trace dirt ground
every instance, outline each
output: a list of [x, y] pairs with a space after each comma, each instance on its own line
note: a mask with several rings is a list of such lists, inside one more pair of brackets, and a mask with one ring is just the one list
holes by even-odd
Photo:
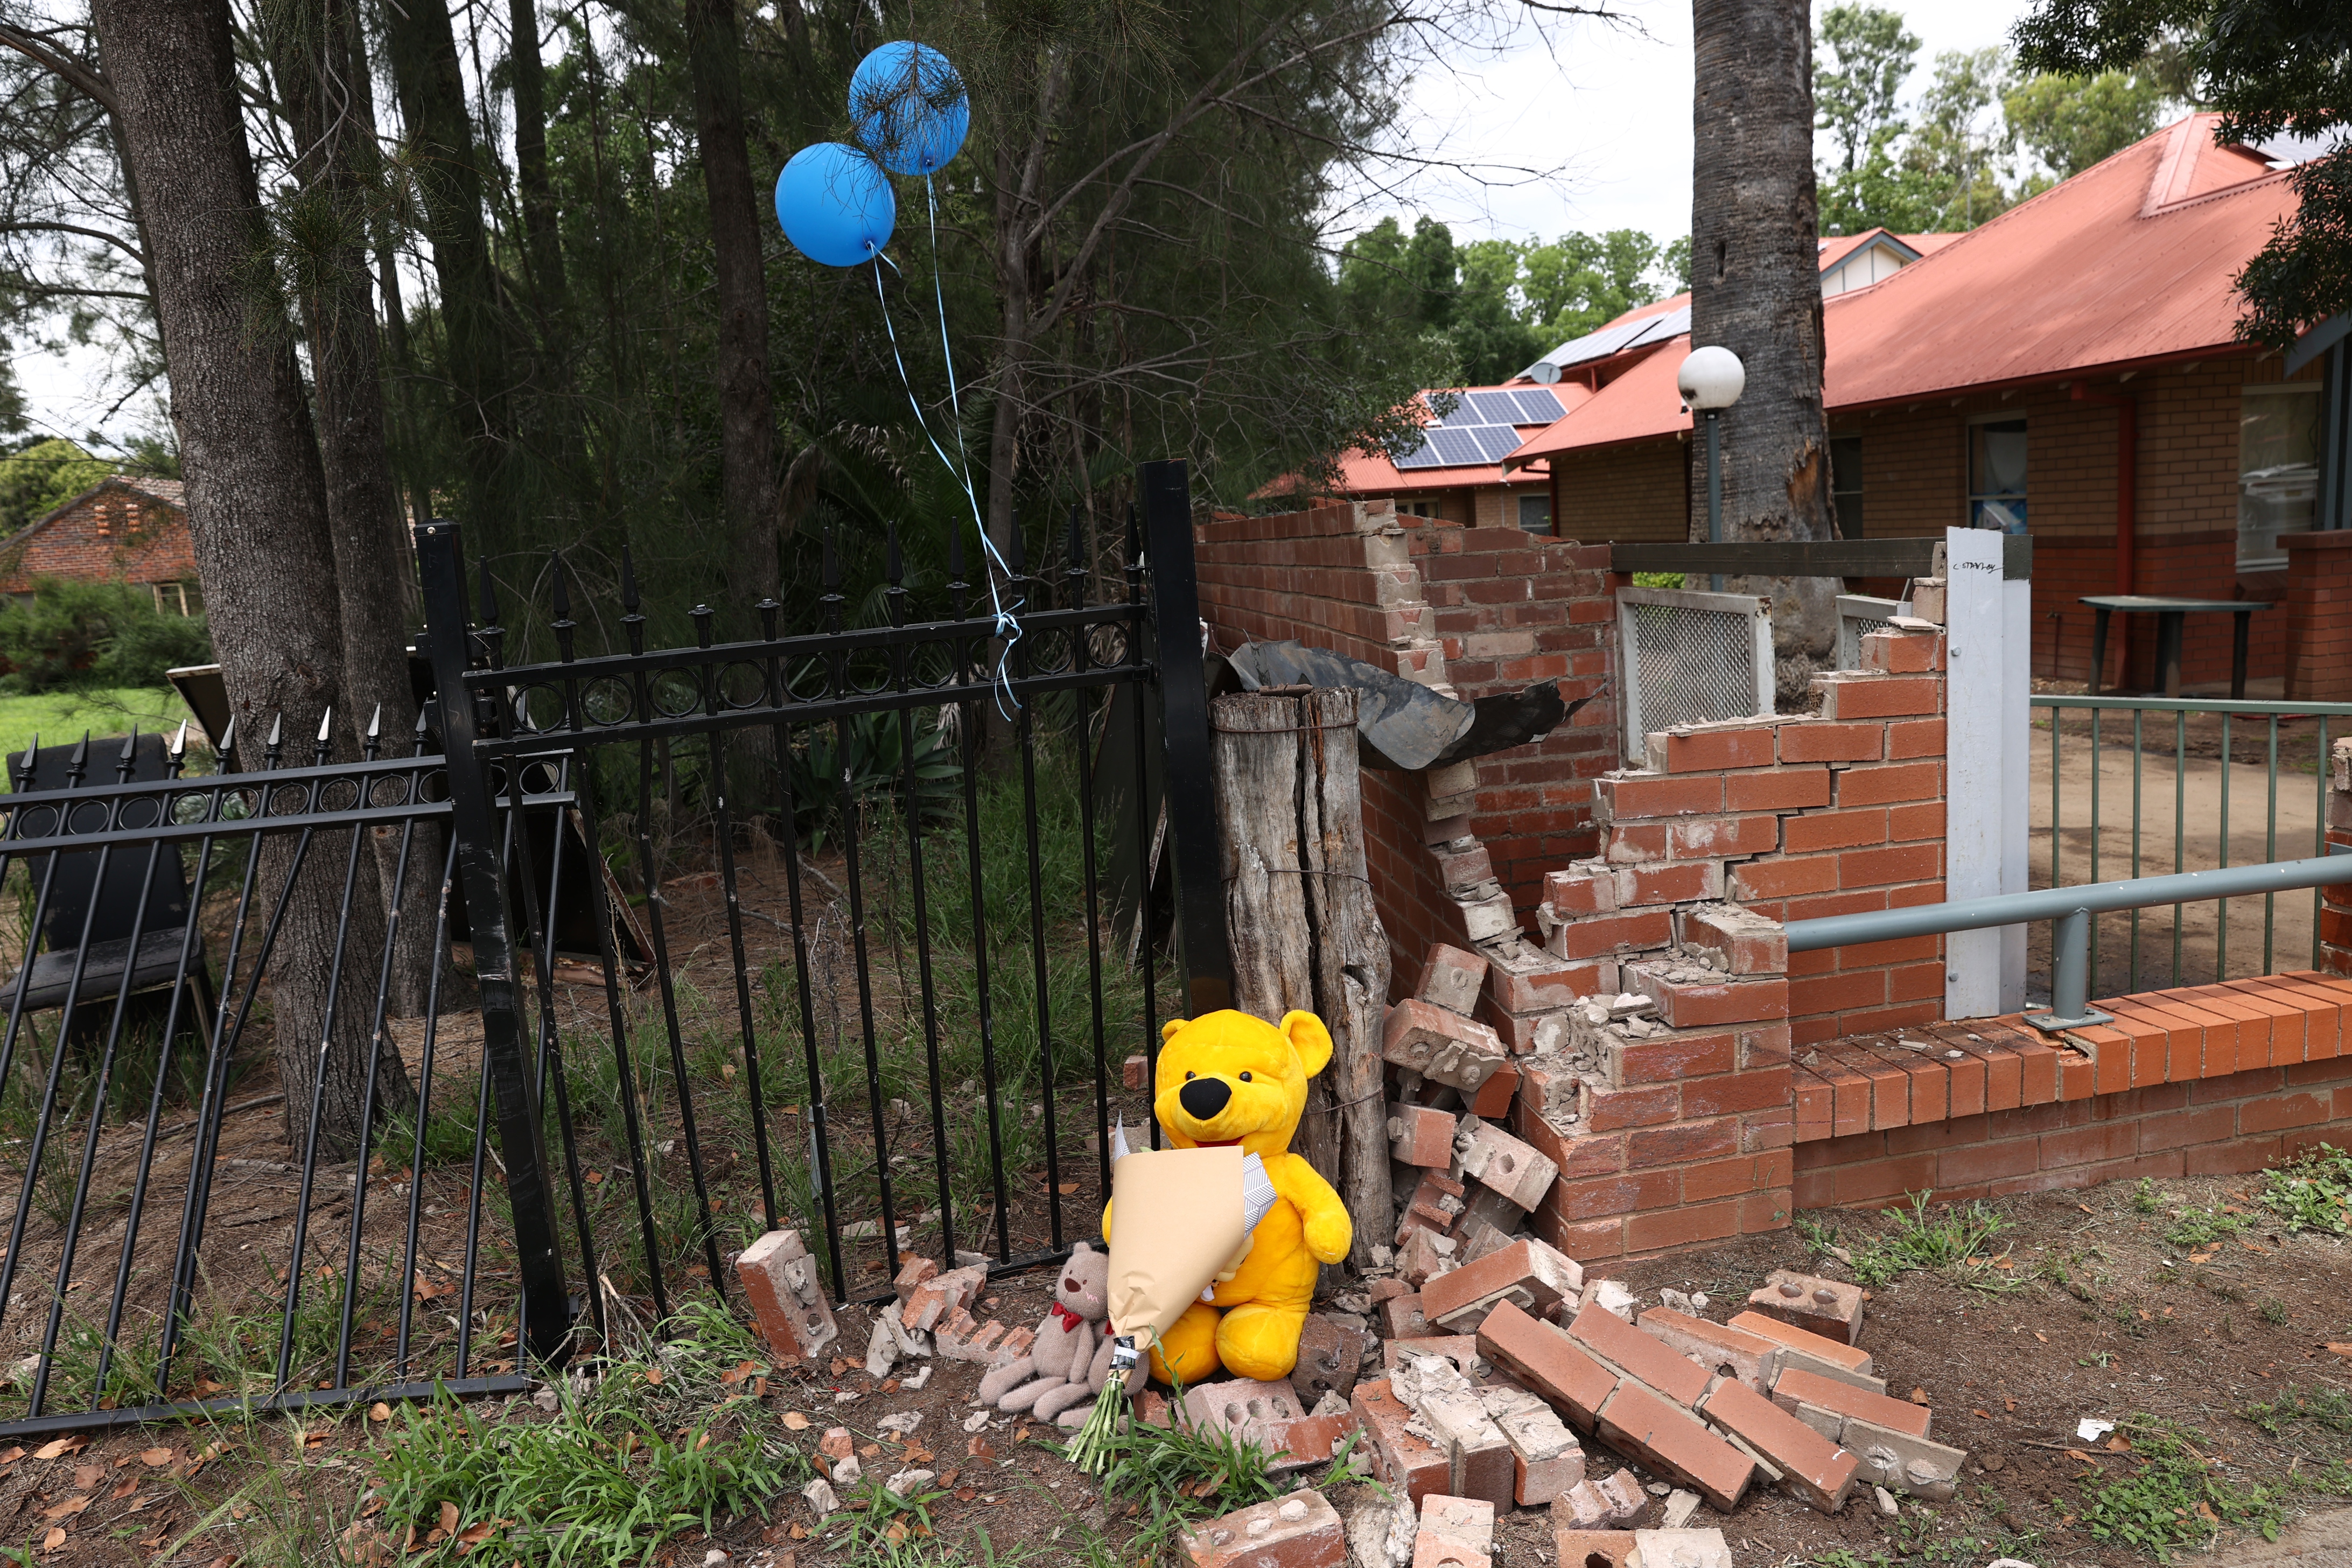
[[[2102, 715], [2095, 769], [2090, 712], [2063, 710], [2056, 733], [2059, 885], [2212, 868], [2225, 863], [2238, 866], [2316, 855], [2321, 784], [2318, 721], [2289, 718], [2279, 723], [2277, 787], [2273, 826], [2267, 720], [2241, 716], [2230, 725], [2228, 763], [2222, 759], [2222, 720], [2211, 715], [2144, 714], [2137, 770], [2130, 715]], [[2135, 984], [2131, 962], [2135, 925], [2126, 913], [2099, 919], [2097, 995], [2210, 982], [2215, 977], [2221, 901], [2185, 905], [2180, 912], [2181, 979], [2173, 978], [2174, 911], [2168, 907], [2140, 911], [2136, 924], [2140, 963]], [[2307, 965], [2314, 934], [2312, 894], [2278, 895], [2269, 910], [2271, 962], [2265, 963], [2265, 900], [2250, 897], [2228, 901], [2227, 967], [2230, 977]], [[2031, 743], [2028, 868], [2032, 887], [2052, 886], [2052, 710], [2035, 709]], [[2048, 997], [2049, 928], [2030, 927], [2028, 990], [2038, 1001]], [[2328, 739], [2342, 739], [2347, 726], [2332, 724]], [[2091, 829], [2095, 781], [2098, 831]], [[2137, 845], [2134, 843], [2136, 771]]]
[[[1865, 1492], [1832, 1519], [1772, 1489], [1758, 1489], [1728, 1518], [1703, 1509], [1698, 1522], [1722, 1528], [1741, 1566], [1906, 1561], [1983, 1564], [2003, 1551], [2045, 1568], [2147, 1561], [2125, 1545], [2091, 1540], [2080, 1518], [2086, 1482], [2132, 1471], [2136, 1458], [2075, 1437], [2077, 1421], [2150, 1415], [2179, 1424], [2230, 1483], [2288, 1488], [2288, 1517], [2342, 1506], [2326, 1496], [2293, 1489], [2294, 1473], [2345, 1458], [2352, 1439], [2305, 1423], [2269, 1436], [2242, 1413], [2290, 1392], [2352, 1388], [2352, 1363], [2325, 1347], [2352, 1338], [2352, 1257], [2345, 1241], [2251, 1231], [2191, 1257], [2163, 1238], [2182, 1205], [2246, 1205], [2247, 1177], [2165, 1184], [2158, 1214], [2140, 1213], [2129, 1184], [2005, 1201], [2011, 1294], [1986, 1294], [1938, 1275], [1913, 1272], [1873, 1293], [1861, 1342], [1895, 1393], [1917, 1392], [1936, 1411], [1933, 1436], [1971, 1452], [1959, 1496], [1948, 1504], [1905, 1503], [1897, 1520], [1881, 1518]], [[292, 1484], [352, 1501], [369, 1480], [378, 1436], [356, 1411], [332, 1425], [314, 1415], [307, 1444], [280, 1421], [254, 1427], [116, 1432], [52, 1458], [0, 1450], [0, 1542], [22, 1542], [38, 1563], [219, 1564], [239, 1551], [232, 1502], [265, 1457], [302, 1467]], [[937, 1542], [974, 1563], [982, 1531], [1000, 1561], [1010, 1552], [1044, 1564], [1077, 1562], [1089, 1537], [1120, 1540], [1126, 1522], [1108, 1516], [1093, 1485], [1048, 1447], [1045, 1429], [1001, 1415], [967, 1433], [980, 1368], [941, 1360], [919, 1393], [872, 1379], [854, 1359], [866, 1342], [871, 1312], [855, 1308], [842, 1314], [841, 1361], [814, 1373], [771, 1377], [762, 1404], [782, 1439], [808, 1450], [836, 1422], [856, 1432], [868, 1471], [929, 1467], [950, 1495], [936, 1513]], [[1611, 1271], [1650, 1301], [1662, 1286], [1706, 1291], [1722, 1318], [1774, 1267], [1814, 1268], [1821, 1259], [1793, 1230]], [[768, 1516], [721, 1521], [708, 1542], [692, 1530], [656, 1554], [660, 1564], [699, 1564], [715, 1543], [742, 1565], [838, 1563], [842, 1520], [818, 1530], [805, 1503], [788, 1494]], [[2351, 1532], [2326, 1520], [2278, 1546], [2224, 1531], [2221, 1562], [2323, 1563]], [[1499, 1563], [1551, 1564], [1555, 1556], [1548, 1510], [1520, 1510], [1501, 1523]], [[1052, 1277], [1035, 1270], [1000, 1279], [984, 1310], [1023, 1324], [1042, 1317]], [[880, 1430], [883, 1417], [912, 1411], [922, 1418], [903, 1442]], [[1332, 1494], [1343, 1510], [1373, 1495], [1368, 1486], [1342, 1483]], [[1604, 1473], [1616, 1458], [1588, 1444], [1588, 1462]], [[514, 1400], [508, 1418], [540, 1419], [528, 1401]], [[1840, 1215], [1817, 1216], [1849, 1228], [1874, 1222]], [[218, 1526], [183, 1538], [216, 1510]]]

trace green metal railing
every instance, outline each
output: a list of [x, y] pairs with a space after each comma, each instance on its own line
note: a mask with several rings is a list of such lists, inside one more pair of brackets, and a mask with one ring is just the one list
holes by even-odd
[[[2236, 767], [2234, 740], [2260, 723], [2264, 752], [2263, 861], [2275, 863], [2281, 855], [2281, 721], [2310, 721], [2315, 728], [2316, 752], [2309, 848], [2291, 840], [2287, 853], [2325, 856], [2330, 735], [2352, 732], [2352, 703], [2071, 696], [2034, 693], [2032, 708], [2048, 710], [2050, 824], [2044, 887], [2066, 887], [2064, 835], [2085, 825], [2068, 822], [2064, 811], [2067, 756], [2066, 715], [2078, 710], [2090, 712], [2087, 872], [2076, 883], [2102, 880], [2104, 761], [2126, 743], [2116, 731], [2128, 716], [2130, 768], [2129, 877], [2139, 879], [2148, 859], [2174, 874], [2189, 871], [2192, 851], [2205, 848], [2203, 833], [2193, 845], [2189, 828], [2189, 720], [2198, 716], [2219, 718], [2219, 803], [2211, 852], [2196, 857], [2210, 869], [2231, 866], [2231, 782]], [[2168, 716], [2171, 728], [2172, 841], [2170, 867], [2161, 866], [2161, 845], [2148, 846], [2146, 812], [2151, 719], [2159, 742]], [[2217, 907], [2210, 973], [2196, 953], [2184, 952], [2183, 903], [2173, 903], [2168, 984], [2179, 985], [2229, 977], [2230, 911], [2226, 900]], [[2277, 958], [2277, 893], [2264, 893], [2261, 968], [2248, 973], [2271, 973]], [[2127, 911], [2127, 992], [2142, 990], [2141, 910]], [[2094, 931], [2089, 955], [2091, 994], [2099, 994], [2100, 947]], [[2318, 963], [2320, 892], [2314, 889], [2311, 964]], [[2289, 824], [2290, 839], [2300, 839], [2299, 824]], [[2289, 733], [2312, 732], [2298, 722]]]

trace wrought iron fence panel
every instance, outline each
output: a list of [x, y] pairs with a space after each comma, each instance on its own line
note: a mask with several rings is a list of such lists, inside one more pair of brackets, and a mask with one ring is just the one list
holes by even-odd
[[[138, 736], [123, 745], [107, 783], [87, 741], [69, 758], [63, 789], [33, 788], [38, 749], [31, 747], [0, 806], [0, 883], [16, 894], [0, 1064], [0, 1194], [9, 1227], [0, 1263], [0, 1337], [14, 1333], [14, 1376], [0, 1395], [0, 1437], [244, 1408], [275, 1409], [528, 1387], [511, 1350], [485, 1365], [475, 1335], [515, 1309], [520, 1280], [489, 1257], [502, 1246], [484, 1222], [483, 1162], [501, 1160], [479, 1114], [453, 1132], [471, 1143], [462, 1228], [422, 1202], [428, 1184], [448, 1187], [425, 1149], [437, 1112], [436, 1039], [447, 1016], [450, 835], [446, 768], [418, 732], [408, 758], [383, 759], [373, 726], [359, 761], [331, 760], [331, 714], [297, 766], [275, 725], [254, 768], [242, 766], [235, 732], [221, 737], [214, 774], [187, 775], [184, 729], [158, 779], [132, 782]], [[443, 869], [428, 908], [381, 903], [373, 835], [397, 833], [393, 887], [418, 858]], [[395, 963], [429, 965], [424, 1016], [396, 1020], [388, 1010]], [[419, 1316], [442, 1290], [467, 1292], [467, 1311], [444, 1331]], [[329, 1081], [357, 1066], [362, 1087], [356, 1109], [329, 1100]], [[310, 1069], [257, 1095], [239, 1088], [307, 1057]], [[535, 809], [562, 809], [570, 797], [554, 788], [532, 795]], [[415, 1074], [411, 1104], [380, 1099]], [[131, 884], [108, 883], [117, 859], [138, 868]], [[434, 933], [422, 946], [403, 936], [418, 921]]]
[[[1076, 531], [1060, 572], [1030, 574], [1015, 544], [996, 580], [1005, 621], [955, 553], [936, 618], [920, 618], [893, 537], [878, 626], [846, 626], [840, 568], [829, 537], [818, 591], [823, 632], [780, 637], [781, 604], [745, 605], [761, 636], [720, 641], [719, 609], [694, 607], [695, 646], [651, 649], [633, 568], [624, 556], [616, 651], [584, 654], [562, 562], [542, 575], [552, 657], [512, 661], [487, 576], [469, 618], [455, 530], [430, 524], [418, 536], [441, 689], [467, 695], [447, 732], [461, 845], [470, 774], [523, 860], [527, 906], [505, 911], [536, 979], [511, 999], [549, 1104], [546, 1133], [593, 1312], [635, 1300], [667, 1319], [691, 1288], [730, 1299], [730, 1255], [766, 1228], [805, 1228], [840, 1302], [886, 1299], [908, 1248], [1013, 1268], [1058, 1257], [1094, 1226], [1108, 1192], [1111, 1125], [1150, 1123], [1148, 1092], [1128, 1089], [1117, 1058], [1156, 1056], [1160, 990], [1151, 942], [1136, 968], [1105, 963], [1105, 856], [1114, 831], [1150, 877], [1154, 829], [1139, 785], [1163, 750], [1168, 790], [1206, 790], [1207, 746], [1173, 744], [1154, 710], [1165, 637], [1153, 580], [1191, 571], [1188, 514], [1177, 509], [1149, 565], [1131, 516], [1120, 590], [1097, 600]], [[496, 770], [536, 758], [578, 799], [589, 852], [561, 836], [545, 868]], [[557, 984], [556, 918], [535, 890], [592, 907], [593, 974]], [[1198, 661], [1198, 630], [1184, 626], [1175, 657]], [[1097, 797], [1107, 758], [1129, 784]]]

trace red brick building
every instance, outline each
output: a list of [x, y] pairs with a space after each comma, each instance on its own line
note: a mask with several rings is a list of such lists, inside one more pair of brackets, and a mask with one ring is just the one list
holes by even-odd
[[[2289, 373], [2282, 356], [2238, 339], [2235, 276], [2296, 203], [2286, 175], [2252, 148], [2215, 145], [2212, 115], [2190, 116], [1887, 275], [1824, 300], [1825, 383], [1838, 528], [1845, 537], [1938, 535], [1948, 525], [2000, 525], [2034, 537], [2033, 674], [2078, 681], [2089, 675], [2093, 616], [2082, 595], [2131, 593], [2273, 602], [2253, 617], [2250, 672], [2257, 681], [2285, 677], [2286, 697], [2352, 697], [2352, 666], [2322, 657], [2329, 633], [2325, 590], [2352, 518], [2322, 514], [2324, 432], [2347, 419], [2326, 390], [2342, 370], [2320, 359]], [[1505, 462], [1549, 467], [1557, 531], [1585, 542], [1689, 538], [1691, 416], [1681, 409], [1675, 374], [1691, 340], [1652, 332], [1600, 371], [1596, 393]], [[2189, 684], [2226, 681], [2231, 656], [2229, 616], [2189, 619], [2183, 677]], [[2152, 629], [2119, 616], [2102, 684], [2154, 685]]]
[[40, 578], [124, 583], [150, 591], [160, 612], [185, 615], [203, 611], [182, 481], [116, 474], [60, 505], [0, 545], [0, 593], [20, 600], [30, 599]]

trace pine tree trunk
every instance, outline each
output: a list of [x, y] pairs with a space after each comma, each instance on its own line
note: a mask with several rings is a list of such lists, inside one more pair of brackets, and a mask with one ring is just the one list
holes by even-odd
[[[252, 163], [239, 111], [226, 5], [200, 0], [97, 0], [92, 12], [131, 161], [138, 171], [158, 288], [156, 300], [198, 566], [214, 639], [248, 757], [279, 714], [299, 763], [327, 708], [341, 702], [344, 670], [324, 476], [282, 310], [255, 297], [252, 263], [267, 244]], [[309, 1126], [313, 1087], [322, 1077], [321, 1148], [339, 1158], [356, 1148], [368, 1056], [373, 984], [347, 984], [331, 1016], [329, 1001], [350, 836], [314, 837], [268, 968], [274, 1038], [290, 1132], [299, 1148]], [[348, 970], [373, 977], [384, 930], [377, 900], [352, 898], [343, 935]], [[393, 1112], [414, 1100], [397, 1051], [382, 1053], [379, 1103]], [[281, 835], [262, 847], [266, 910], [288, 878], [293, 844]]]
[[[411, 749], [417, 711], [405, 652], [406, 638], [421, 618], [418, 584], [389, 459], [376, 322], [370, 296], [365, 203], [366, 166], [374, 157], [371, 129], [345, 91], [365, 68], [356, 56], [356, 18], [352, 0], [305, 0], [268, 13], [273, 67], [301, 156], [293, 167], [299, 199], [331, 218], [308, 229], [332, 237], [323, 252], [305, 258], [306, 290], [299, 301], [311, 360], [330, 535], [339, 594], [345, 694], [339, 717], [354, 745], [376, 719], [385, 755], [400, 756]], [[399, 1017], [423, 1014], [433, 957], [431, 909], [437, 888], [436, 835], [425, 833], [410, 847], [404, 889], [400, 828], [373, 829], [376, 880], [372, 890], [385, 909], [404, 910], [399, 945], [387, 981], [389, 1011]]]
[[[1741, 359], [1747, 374], [1743, 396], [1721, 416], [1723, 538], [1727, 541], [1806, 541], [1833, 538], [1822, 384], [1822, 305], [1818, 266], [1818, 204], [1812, 160], [1811, 34], [1805, 0], [1694, 0], [1696, 89], [1691, 344], [1726, 346]], [[1836, 579], [1730, 578], [1727, 588], [1772, 595], [1776, 644], [1781, 656], [1826, 657], [1834, 647]], [[1705, 440], [1695, 432], [1690, 461], [1695, 538], [1706, 538], [1706, 482]]]
[[780, 582], [775, 512], [774, 426], [768, 357], [768, 321], [759, 208], [751, 170], [741, 97], [740, 22], [735, 0], [688, 0], [685, 8], [699, 155], [709, 215], [718, 308], [717, 365], [721, 417], [721, 473], [729, 535], [737, 542], [730, 574], [733, 589], [750, 600], [776, 594]]
[[472, 533], [478, 553], [495, 557], [515, 547], [520, 500], [499, 283], [492, 262], [482, 212], [482, 173], [448, 8], [433, 3], [383, 6], [387, 52], [410, 146], [414, 152], [440, 291], [455, 425], [466, 465]]

